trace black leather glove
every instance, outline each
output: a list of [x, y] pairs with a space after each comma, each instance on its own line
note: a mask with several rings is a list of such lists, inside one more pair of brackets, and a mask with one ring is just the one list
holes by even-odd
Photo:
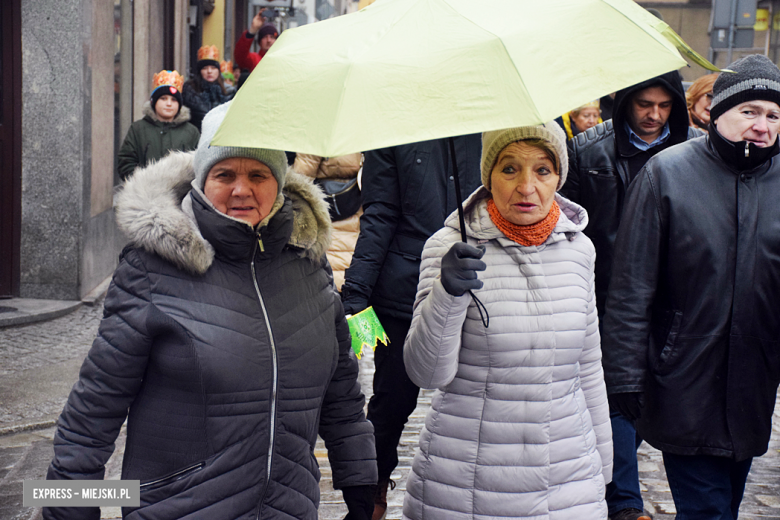
[[459, 242], [454, 244], [442, 259], [441, 268], [441, 282], [447, 292], [454, 296], [461, 296], [469, 290], [479, 289], [484, 285], [477, 277], [477, 272], [486, 270], [486, 264], [480, 260], [486, 251], [484, 246], [475, 247], [463, 242]]
[[608, 395], [609, 407], [616, 411], [617, 411], [627, 419], [634, 421], [640, 418], [642, 409], [644, 405], [644, 401], [643, 392], [629, 392], [627, 393], [617, 393]]
[[342, 489], [343, 498], [348, 509], [348, 513], [344, 520], [370, 520], [373, 514], [374, 508], [374, 497], [376, 485], [364, 485], [347, 487]]

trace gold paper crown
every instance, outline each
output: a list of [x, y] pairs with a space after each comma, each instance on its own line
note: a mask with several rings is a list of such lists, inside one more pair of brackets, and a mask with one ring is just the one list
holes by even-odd
[[220, 72], [223, 73], [228, 73], [232, 75], [233, 73], [233, 65], [231, 60], [226, 60], [228, 61], [222, 61], [220, 64]]
[[164, 70], [157, 73], [153, 76], [153, 84], [152, 89], [153, 91], [162, 86], [172, 86], [181, 91], [185, 79], [175, 70]]
[[210, 46], [203, 46], [198, 49], [197, 56], [197, 61], [206, 60], [211, 60], [219, 62], [219, 50], [215, 44]]

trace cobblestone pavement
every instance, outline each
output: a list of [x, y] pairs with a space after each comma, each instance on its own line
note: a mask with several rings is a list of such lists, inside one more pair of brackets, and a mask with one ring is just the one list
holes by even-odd
[[[78, 368], [94, 337], [102, 312], [101, 306], [83, 307], [71, 315], [48, 322], [0, 330], [0, 389], [6, 393], [10, 381], [29, 386], [26, 380], [43, 371], [46, 378], [62, 379], [64, 388], [30, 410], [20, 405], [8, 407], [5, 393], [0, 394], [0, 427], [22, 419], [47, 418], [58, 414], [77, 375]], [[0, 435], [0, 520], [40, 520], [40, 510], [22, 506], [22, 481], [44, 479], [52, 454], [53, 427]], [[769, 450], [766, 455], [754, 461], [740, 513], [740, 520], [780, 519], [780, 399], [778, 399]], [[640, 478], [646, 508], [659, 520], [673, 520], [674, 506], [666, 480], [660, 452], [644, 444], [639, 449]], [[398, 482], [397, 488], [388, 493], [388, 520], [400, 519], [406, 481], [425, 416], [430, 406], [433, 391], [422, 391], [418, 405], [403, 434], [399, 451], [399, 466], [391, 477]], [[320, 520], [342, 520], [347, 512], [339, 492], [333, 490], [330, 480], [330, 470], [324, 445], [320, 440], [315, 450], [322, 471]], [[107, 466], [107, 478], [119, 478], [124, 447], [124, 428], [116, 444], [116, 451]], [[371, 380], [373, 372], [373, 353], [369, 352], [361, 360], [361, 383], [368, 397], [371, 393]], [[120, 517], [119, 508], [102, 508], [102, 519], [115, 519]]]

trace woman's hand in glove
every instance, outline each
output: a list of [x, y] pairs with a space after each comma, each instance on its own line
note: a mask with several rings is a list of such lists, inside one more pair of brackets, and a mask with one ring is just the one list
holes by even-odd
[[477, 271], [485, 271], [486, 263], [480, 260], [486, 251], [484, 246], [475, 247], [463, 242], [459, 242], [454, 244], [444, 256], [441, 265], [441, 282], [447, 292], [454, 296], [461, 296], [470, 290], [479, 289], [484, 285], [477, 277]]

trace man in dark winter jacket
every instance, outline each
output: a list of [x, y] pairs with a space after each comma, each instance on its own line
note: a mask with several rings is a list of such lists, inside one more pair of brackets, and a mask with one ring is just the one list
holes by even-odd
[[[611, 273], [615, 239], [620, 221], [627, 189], [640, 170], [651, 157], [663, 150], [702, 134], [699, 130], [689, 130], [685, 97], [679, 72], [673, 71], [619, 91], [615, 97], [613, 118], [576, 136], [569, 142], [569, 177], [560, 192], [563, 196], [583, 206], [589, 214], [589, 223], [584, 232], [593, 242], [597, 252], [596, 271], [596, 292], [599, 317], [602, 324]], [[607, 499], [610, 517], [614, 520], [635, 520], [649, 517], [643, 510], [643, 503], [639, 486], [636, 450], [641, 442], [631, 422], [612, 408], [613, 443], [615, 454], [613, 480], [607, 487]]]
[[765, 56], [748, 56], [727, 67], [737, 73], [722, 74], [714, 84], [709, 136], [681, 144], [652, 157], [630, 187], [615, 246], [614, 275], [611, 279], [603, 332], [603, 360], [610, 398], [625, 417], [635, 419], [638, 432], [652, 445], [663, 452], [665, 467], [679, 518], [736, 519], [752, 457], [766, 453], [780, 374], [780, 320], [776, 319], [780, 301], [780, 208], [775, 200], [780, 187], [777, 134], [780, 127], [780, 70]]
[[[386, 496], [391, 474], [398, 463], [397, 446], [406, 421], [416, 406], [419, 389], [407, 376], [403, 360], [403, 345], [412, 320], [412, 309], [417, 289], [422, 250], [426, 240], [442, 227], [445, 218], [457, 208], [454, 180], [454, 169], [451, 163], [447, 138], [366, 152], [362, 180], [363, 205], [364, 212], [360, 220], [360, 233], [350, 267], [346, 272], [342, 300], [347, 314], [355, 314], [372, 304], [390, 339], [389, 345], [379, 345], [376, 350], [373, 394], [368, 406], [368, 419], [374, 424], [379, 481], [375, 502], [374, 519], [381, 518], [386, 509]], [[454, 137], [460, 183], [464, 198], [480, 185], [481, 134]]]

